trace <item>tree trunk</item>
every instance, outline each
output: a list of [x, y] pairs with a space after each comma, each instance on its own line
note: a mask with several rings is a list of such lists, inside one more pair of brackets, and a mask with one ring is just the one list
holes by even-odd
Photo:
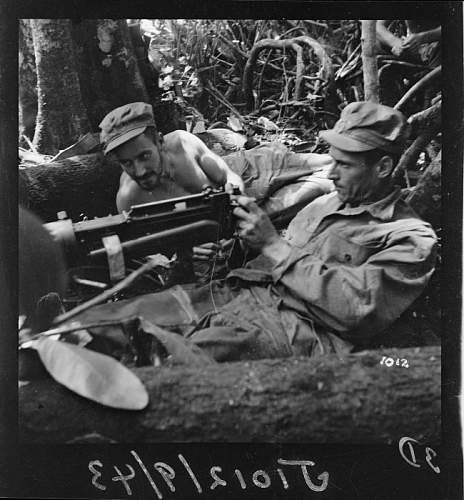
[[361, 36], [362, 56], [364, 87], [364, 100], [379, 103], [379, 84], [378, 71], [376, 57], [376, 20], [361, 20]]
[[142, 35], [139, 20], [134, 20], [128, 26], [131, 41], [139, 70], [149, 97], [149, 102], [155, 105], [160, 101], [161, 95], [161, 91], [158, 85], [159, 78], [159, 74], [148, 59], [148, 47]]
[[38, 112], [34, 140], [34, 144], [42, 153], [53, 154], [70, 145], [78, 139], [80, 135], [89, 131], [89, 124], [81, 96], [79, 82], [75, 66], [74, 53], [70, 30], [70, 21], [63, 19], [32, 19], [31, 23], [37, 69], [38, 93]]
[[28, 145], [23, 136], [26, 135], [28, 139], [32, 140], [34, 133], [35, 123], [37, 112], [37, 79], [34, 49], [32, 35], [31, 21], [27, 19], [19, 19], [19, 77], [18, 98], [19, 110], [18, 108], [19, 122], [19, 142], [20, 146]]
[[[428, 347], [382, 351], [366, 351], [340, 359], [335, 355], [312, 359], [296, 358], [215, 364], [203, 367], [150, 367], [133, 369], [146, 386], [151, 402], [145, 411], [133, 412], [110, 409], [79, 397], [50, 379], [34, 380], [19, 389], [20, 440], [29, 444], [50, 442], [85, 441], [84, 435], [97, 433], [100, 439], [122, 442], [176, 442], [181, 441], [244, 442], [393, 443], [403, 436], [412, 436], [419, 441], [436, 442], [440, 439], [440, 347]], [[390, 356], [395, 362], [392, 367], [380, 363], [383, 356]], [[402, 366], [405, 359], [409, 368]]]
[[74, 40], [76, 47], [80, 84], [82, 91], [82, 98], [85, 104], [93, 131], [97, 132], [99, 124], [106, 114], [115, 108], [135, 101], [151, 102], [138, 66], [126, 21], [109, 19], [93, 20], [88, 20], [73, 21], [72, 27]]

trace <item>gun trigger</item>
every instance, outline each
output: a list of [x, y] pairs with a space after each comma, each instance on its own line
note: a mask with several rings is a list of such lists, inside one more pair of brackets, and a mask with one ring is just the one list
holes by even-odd
[[213, 189], [209, 184], [203, 184], [201, 190], [202, 188], [202, 194], [207, 195], [208, 195], [212, 193]]

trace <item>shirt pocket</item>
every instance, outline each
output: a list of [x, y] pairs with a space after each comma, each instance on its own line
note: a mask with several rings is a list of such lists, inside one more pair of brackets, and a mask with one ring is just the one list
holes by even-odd
[[309, 245], [310, 235], [306, 233], [302, 231], [287, 237], [287, 240], [291, 245], [301, 249], [302, 248], [308, 249], [311, 245]]
[[318, 252], [321, 259], [327, 264], [340, 265], [340, 264], [355, 267], [363, 264], [374, 254], [380, 251], [382, 247], [382, 242], [375, 240], [365, 240], [358, 238], [354, 239], [350, 237], [342, 232], [332, 232], [322, 241]]
[[290, 224], [287, 230], [286, 235], [286, 239], [291, 245], [301, 249], [302, 248], [308, 249], [313, 246], [312, 242], [312, 238], [314, 231], [315, 223], [309, 223], [306, 217], [299, 212]]

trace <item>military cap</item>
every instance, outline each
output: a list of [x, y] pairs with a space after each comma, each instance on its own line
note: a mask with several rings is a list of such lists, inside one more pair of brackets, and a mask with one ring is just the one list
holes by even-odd
[[349, 152], [362, 152], [377, 149], [392, 153], [401, 153], [405, 146], [406, 140], [409, 134], [409, 125], [401, 112], [390, 107], [372, 102], [361, 102], [349, 103], [342, 111], [340, 118], [332, 129], [320, 132], [320, 137], [336, 148]]
[[152, 106], [143, 102], [133, 102], [117, 108], [108, 113], [98, 126], [101, 128], [100, 137], [100, 141], [103, 145], [105, 154], [133, 138], [143, 133], [147, 127], [156, 127], [153, 114]]

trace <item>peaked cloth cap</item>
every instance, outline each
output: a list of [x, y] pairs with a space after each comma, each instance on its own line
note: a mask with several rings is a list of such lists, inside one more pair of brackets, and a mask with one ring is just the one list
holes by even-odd
[[340, 117], [333, 129], [320, 132], [320, 137], [336, 148], [350, 152], [362, 152], [377, 149], [392, 153], [401, 153], [405, 146], [406, 140], [409, 134], [409, 125], [401, 112], [385, 105], [369, 102], [354, 102], [349, 104], [343, 109]]
[[98, 126], [101, 128], [100, 137], [100, 141], [103, 145], [105, 154], [144, 132], [147, 127], [156, 127], [153, 114], [152, 106], [143, 102], [134, 102], [117, 108], [108, 113]]

